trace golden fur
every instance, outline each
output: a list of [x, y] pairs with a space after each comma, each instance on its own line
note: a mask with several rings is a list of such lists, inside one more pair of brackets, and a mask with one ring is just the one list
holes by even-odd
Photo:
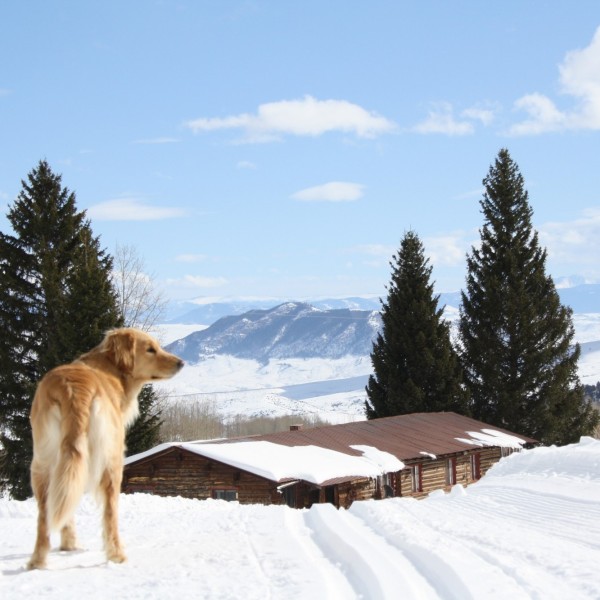
[[184, 361], [160, 348], [156, 340], [142, 331], [130, 328], [109, 331], [101, 344], [69, 364], [57, 367], [46, 374], [38, 384], [30, 415], [34, 448], [31, 469], [31, 483], [38, 505], [38, 524], [36, 545], [28, 565], [29, 569], [44, 568], [50, 547], [50, 531], [61, 530], [61, 550], [72, 550], [77, 548], [73, 514], [84, 492], [92, 491], [103, 506], [104, 540], [107, 560], [121, 563], [126, 559], [118, 535], [118, 501], [122, 479], [125, 429], [138, 415], [138, 396], [144, 383], [172, 377], [181, 369]]

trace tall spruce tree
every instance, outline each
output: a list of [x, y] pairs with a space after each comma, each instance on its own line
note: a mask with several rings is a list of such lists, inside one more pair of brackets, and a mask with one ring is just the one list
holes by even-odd
[[502, 149], [483, 182], [485, 189], [481, 205], [484, 218], [480, 247], [474, 247], [467, 259], [468, 273], [460, 311], [461, 358], [470, 395], [473, 416], [485, 422], [533, 437], [545, 443], [565, 444], [578, 440], [581, 435], [590, 434], [598, 422], [598, 414], [584, 398], [576, 370], [580, 349], [573, 341], [572, 309], [562, 306], [552, 279], [545, 272], [546, 251], [540, 247], [537, 232], [532, 229], [532, 211], [522, 175], [506, 149]]
[[465, 415], [468, 410], [467, 398], [461, 382], [461, 372], [458, 358], [451, 344], [448, 323], [442, 318], [443, 308], [438, 308], [438, 296], [434, 296], [430, 277], [432, 269], [424, 255], [423, 246], [416, 233], [408, 231], [402, 240], [399, 252], [390, 263], [392, 274], [386, 302], [382, 301], [382, 329], [374, 342], [371, 357], [374, 373], [369, 378], [366, 390], [368, 398], [365, 404], [367, 419], [417, 412], [454, 411]]
[[121, 323], [114, 291], [110, 282], [112, 259], [100, 247], [83, 212], [77, 210], [74, 194], [61, 185], [61, 177], [53, 173], [46, 161], [41, 161], [22, 183], [22, 189], [7, 215], [15, 235], [0, 233], [0, 331], [0, 483], [14, 498], [21, 499], [30, 496], [29, 467], [32, 455], [31, 431], [28, 417], [36, 384], [44, 373], [61, 363], [68, 362], [100, 342], [105, 331]]

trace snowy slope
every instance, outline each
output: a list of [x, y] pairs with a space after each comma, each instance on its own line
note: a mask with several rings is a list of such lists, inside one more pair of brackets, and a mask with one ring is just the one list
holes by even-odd
[[243, 506], [222, 501], [202, 501], [135, 495], [121, 497], [121, 529], [130, 561], [121, 565], [107, 564], [102, 553], [98, 513], [91, 501], [86, 501], [77, 514], [82, 550], [72, 553], [51, 552], [48, 570], [30, 572], [23, 570], [34, 542], [36, 503], [0, 500], [0, 530], [3, 536], [0, 557], [0, 597], [4, 599], [41, 598], [68, 600], [119, 598], [168, 599], [172, 598], [233, 599], [402, 599], [503, 600], [575, 600], [600, 598], [600, 442], [585, 437], [579, 444], [530, 450], [502, 460], [479, 482], [465, 489], [458, 486], [449, 494], [439, 492], [422, 501], [401, 498], [354, 503], [349, 510], [335, 510], [331, 505], [315, 505], [309, 510], [296, 510], [283, 506]]
[[[215, 355], [209, 359], [187, 366], [174, 379], [156, 385], [172, 399], [194, 402], [201, 400], [213, 401], [225, 417], [238, 414], [247, 416], [316, 415], [332, 423], [347, 422], [364, 418], [365, 385], [372, 368], [370, 356], [347, 356], [336, 359], [306, 358], [272, 359], [265, 363], [222, 355]], [[600, 313], [574, 315], [575, 339], [581, 346], [579, 373], [582, 383], [594, 384], [600, 380]], [[196, 325], [162, 325], [159, 332], [164, 343], [173, 342], [181, 334], [187, 335]], [[455, 322], [459, 311], [450, 307], [444, 312], [447, 319]]]

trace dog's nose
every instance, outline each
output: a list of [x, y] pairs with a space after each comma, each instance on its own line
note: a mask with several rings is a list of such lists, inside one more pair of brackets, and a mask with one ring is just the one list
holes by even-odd
[[182, 359], [178, 359], [177, 365], [177, 369], [180, 370], [182, 369], [185, 364], [185, 363]]

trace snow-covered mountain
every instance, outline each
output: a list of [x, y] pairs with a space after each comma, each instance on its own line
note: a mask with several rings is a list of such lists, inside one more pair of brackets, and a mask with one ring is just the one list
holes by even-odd
[[[200, 298], [187, 302], [178, 302], [170, 305], [167, 317], [167, 323], [188, 324], [202, 324], [209, 325], [224, 317], [240, 315], [252, 310], [267, 310], [282, 304], [300, 301], [280, 298]], [[378, 311], [381, 307], [381, 303], [378, 297], [374, 296], [360, 297], [313, 299], [305, 302], [318, 309], [325, 310], [340, 309]]]
[[[334, 423], [364, 418], [365, 385], [372, 368], [370, 359], [371, 343], [379, 324], [380, 299], [374, 298], [320, 300], [310, 304], [290, 302], [274, 306], [275, 299], [263, 300], [267, 305], [261, 308], [256, 298], [236, 301], [236, 310], [247, 309], [240, 314], [229, 314], [211, 325], [206, 313], [185, 324], [185, 319], [177, 318], [158, 327], [156, 332], [163, 344], [186, 360], [187, 366], [176, 378], [158, 386], [171, 399], [203, 399], [214, 401], [223, 415], [276, 416], [291, 414], [313, 414]], [[575, 341], [581, 344], [579, 375], [582, 383], [593, 385], [600, 380], [600, 285], [581, 285], [576, 288], [559, 288], [562, 301], [574, 309]], [[441, 295], [439, 305], [446, 306], [444, 317], [455, 324], [458, 318], [459, 293]], [[233, 305], [212, 298], [205, 306], [212, 305], [211, 311]], [[179, 306], [181, 316], [187, 313], [189, 306]]]
[[192, 364], [217, 354], [223, 354], [245, 359], [252, 359], [264, 364], [271, 359], [292, 358], [317, 358], [335, 359], [350, 355], [362, 356], [370, 354], [373, 339], [380, 327], [380, 317], [377, 310], [353, 310], [342, 308], [324, 310], [305, 303], [288, 302], [269, 309], [255, 309], [242, 314], [223, 317], [207, 328], [193, 333], [168, 345], [167, 349]]
[[[379, 298], [350, 298], [317, 300], [309, 304], [301, 302], [285, 302], [273, 307], [270, 300], [244, 299], [239, 301], [209, 302], [183, 314], [176, 322], [182, 325], [197, 323], [213, 323], [205, 328], [201, 327], [170, 344], [168, 348], [192, 364], [215, 355], [228, 355], [238, 358], [251, 359], [264, 363], [271, 359], [300, 358], [340, 358], [344, 356], [368, 356], [372, 349], [372, 343], [381, 323], [379, 312], [381, 306]], [[575, 313], [600, 313], [600, 307], [594, 303], [600, 302], [600, 285], [581, 285], [574, 288], [559, 289], [563, 303], [573, 307], [596, 310], [574, 310]], [[441, 294], [438, 305], [446, 307], [445, 318], [454, 323], [458, 317], [459, 293]], [[582, 340], [580, 334], [578, 342], [598, 342], [598, 336]], [[576, 328], [581, 335], [581, 321], [575, 315]], [[213, 322], [214, 317], [222, 313], [226, 314]], [[241, 315], [237, 312], [249, 306]], [[590, 347], [585, 352], [598, 350]]]
[[[200, 297], [189, 301], [177, 301], [169, 305], [165, 321], [169, 324], [201, 324], [207, 326], [215, 322], [222, 317], [240, 315], [251, 310], [260, 309], [266, 310], [290, 301], [297, 302], [299, 299], [281, 298], [266, 298], [244, 297], [235, 298], [219, 297]], [[582, 284], [570, 287], [558, 287], [558, 292], [562, 303], [572, 308], [574, 313], [600, 313], [600, 284]], [[325, 298], [302, 299], [302, 301], [322, 310], [345, 309], [356, 310], [379, 311], [381, 307], [380, 297], [372, 295], [363, 297]], [[450, 307], [457, 309], [461, 301], [461, 293], [457, 291], [440, 293], [438, 305]]]

